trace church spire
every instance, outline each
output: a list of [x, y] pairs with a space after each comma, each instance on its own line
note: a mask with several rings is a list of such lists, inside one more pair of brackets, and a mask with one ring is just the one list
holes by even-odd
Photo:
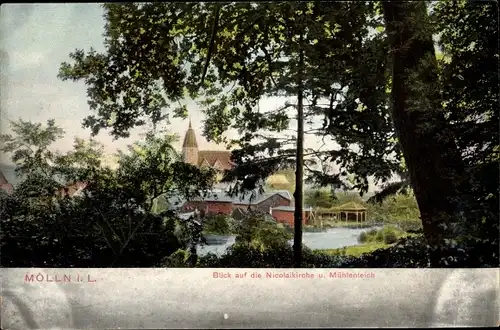
[[185, 135], [183, 144], [183, 148], [198, 148], [198, 147], [196, 139], [196, 135], [193, 128], [192, 129], [191, 119], [189, 119], [189, 125], [188, 130], [187, 130]]

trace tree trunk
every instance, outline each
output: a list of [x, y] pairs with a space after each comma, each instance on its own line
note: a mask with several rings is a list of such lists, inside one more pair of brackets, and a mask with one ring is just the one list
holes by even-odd
[[[444, 239], [453, 237], [451, 224], [459, 219], [458, 201], [461, 196], [465, 176], [463, 162], [445, 118], [442, 109], [437, 78], [437, 65], [431, 31], [427, 27], [428, 16], [425, 2], [404, 2], [382, 1], [383, 9], [392, 56], [392, 115], [421, 214], [424, 233], [429, 245], [436, 247], [442, 246]], [[431, 266], [438, 266], [440, 257], [439, 252], [431, 254]]]
[[[294, 252], [294, 266], [298, 268], [301, 267], [302, 261], [302, 229], [303, 207], [303, 177], [304, 139], [304, 124], [303, 101], [303, 82], [304, 60], [304, 53], [302, 45], [300, 44], [299, 56], [298, 93], [297, 118], [297, 139], [296, 152], [297, 150], [296, 159], [296, 184], [294, 196], [295, 203], [294, 210], [295, 208], [294, 219], [294, 244], [293, 248]], [[302, 35], [300, 42], [302, 43]]]

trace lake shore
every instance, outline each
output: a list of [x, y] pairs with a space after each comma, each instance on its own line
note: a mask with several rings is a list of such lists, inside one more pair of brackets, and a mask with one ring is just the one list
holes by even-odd
[[[323, 231], [317, 232], [310, 232], [304, 231], [303, 236], [303, 244], [312, 250], [326, 250], [337, 249], [349, 246], [355, 246], [362, 243], [357, 242], [360, 234], [373, 228], [328, 228]], [[213, 253], [217, 255], [222, 255], [228, 247], [235, 243], [235, 235], [206, 235], [208, 245], [198, 245], [197, 250], [199, 255], [204, 255], [208, 253]], [[293, 245], [293, 239], [288, 242]]]
[[391, 244], [387, 244], [379, 242], [370, 242], [372, 243], [361, 244], [348, 246], [340, 248], [332, 249], [323, 249], [315, 250], [316, 253], [324, 254], [329, 255], [346, 255], [356, 257], [358, 257], [363, 254], [368, 253], [375, 251], [379, 249], [387, 248], [391, 246]]
[[336, 221], [324, 221], [319, 225], [315, 225], [311, 227], [318, 228], [351, 228], [355, 229], [362, 228], [370, 228], [377, 227], [383, 225], [383, 224], [375, 222], [370, 221], [364, 222], [356, 222]]

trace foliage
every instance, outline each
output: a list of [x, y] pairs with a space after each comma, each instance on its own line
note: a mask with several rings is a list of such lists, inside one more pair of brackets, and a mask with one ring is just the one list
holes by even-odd
[[[366, 14], [374, 11], [373, 4], [364, 2], [312, 3], [269, 3], [201, 4], [105, 4], [105, 53], [78, 50], [69, 55], [74, 63], [62, 63], [59, 75], [64, 80], [85, 80], [91, 108], [99, 117], [89, 117], [84, 123], [96, 133], [102, 128], [112, 127], [114, 136], [127, 136], [129, 128], [144, 124], [144, 116], [156, 121], [163, 117], [160, 108], [187, 95], [203, 98], [201, 105], [206, 115], [205, 134], [209, 140], [223, 141], [222, 133], [231, 128], [238, 130], [242, 138], [228, 142], [240, 148], [232, 152], [236, 168], [226, 175], [226, 180], [236, 182], [233, 192], [252, 189], [278, 170], [292, 167], [296, 162], [301, 169], [302, 158], [296, 155], [303, 151], [299, 140], [293, 137], [276, 137], [276, 133], [286, 133], [299, 106], [288, 101], [278, 108], [260, 111], [258, 104], [261, 97], [292, 96], [306, 99], [305, 119], [297, 119], [297, 124], [311, 123], [311, 133], [315, 134], [323, 116], [331, 134], [338, 138], [340, 149], [327, 152], [321, 170], [314, 169], [312, 159], [305, 164], [321, 183], [328, 182], [337, 186], [346, 185], [366, 191], [369, 174], [383, 179], [391, 175], [391, 169], [380, 166], [365, 166], [373, 161], [383, 159], [390, 162], [392, 152], [387, 153], [387, 133], [392, 130], [386, 107], [364, 101], [364, 96], [371, 94], [386, 100], [385, 85], [380, 86], [378, 77], [366, 83], [365, 77], [384, 71], [385, 65], [372, 60], [373, 55], [385, 52], [368, 37], [373, 23]], [[321, 172], [331, 170], [334, 161], [343, 168], [339, 172], [326, 176]], [[357, 111], [357, 98], [362, 91], [361, 101], [368, 105], [363, 113]], [[357, 153], [350, 148], [354, 143], [367, 149]], [[357, 66], [367, 70], [360, 75], [350, 73]], [[372, 138], [361, 133], [367, 126], [376, 137]], [[305, 150], [309, 157], [318, 156], [318, 149]], [[185, 116], [186, 109], [181, 107], [172, 113]], [[297, 186], [297, 200], [302, 201], [302, 190]], [[351, 125], [358, 119], [367, 125]], [[298, 182], [302, 182], [302, 171], [298, 171]], [[363, 53], [364, 42], [370, 44]], [[366, 53], [366, 57], [353, 56]], [[338, 98], [345, 99], [341, 105]]]
[[[253, 246], [237, 244], [228, 249], [227, 252], [220, 257], [210, 254], [199, 258], [199, 262], [197, 267], [206, 268], [212, 268], [216, 267], [227, 268], [293, 268], [293, 253], [291, 245], [283, 245], [276, 248], [263, 250]], [[322, 254], [318, 254], [303, 246], [303, 267], [308, 268], [333, 268], [340, 264], [341, 256], [330, 256]]]
[[[420, 236], [402, 238], [395, 244], [389, 247], [384, 243], [373, 243], [366, 246], [359, 246], [343, 248], [336, 251], [312, 251], [304, 246], [304, 268], [428, 268], [430, 264], [430, 254], [431, 250], [424, 237]], [[241, 245], [235, 245], [220, 257], [210, 254], [199, 258], [197, 267], [213, 268], [217, 267], [228, 268], [289, 268], [293, 267], [292, 258], [292, 247], [286, 246], [276, 249], [261, 250], [251, 246]], [[443, 267], [496, 267], [495, 258], [485, 259], [480, 249], [457, 245], [449, 245], [442, 248], [439, 252], [442, 257]]]
[[328, 208], [332, 207], [334, 202], [334, 198], [332, 196], [330, 191], [326, 190], [309, 190], [305, 192], [305, 197], [304, 201], [305, 205], [315, 208], [317, 207]]
[[231, 234], [230, 220], [227, 216], [223, 215], [215, 215], [206, 217], [203, 221], [203, 230], [205, 234], [209, 234], [226, 235]]
[[[205, 191], [213, 185], [215, 177], [213, 171], [209, 168], [199, 169], [192, 165], [183, 162], [172, 146], [173, 136], [156, 137], [151, 134], [146, 136], [145, 141], [138, 142], [129, 147], [129, 153], [120, 152], [119, 166], [117, 173], [124, 181], [130, 183], [130, 188], [137, 192], [137, 198], [147, 197], [147, 202], [151, 206], [153, 201], [160, 196], [167, 199], [173, 196], [182, 196], [188, 199]], [[150, 178], [145, 181], [144, 178]]]
[[367, 232], [363, 232], [359, 235], [358, 240], [361, 243], [380, 243], [391, 244], [395, 243], [400, 238], [406, 235], [406, 233], [400, 229], [396, 227], [390, 226], [385, 226], [381, 229], [373, 229]]
[[152, 215], [141, 210], [140, 206], [119, 195], [120, 190], [110, 188], [97, 192], [92, 189], [93, 196], [43, 200], [39, 196], [28, 198], [19, 190], [8, 196], [3, 196], [2, 205], [6, 202], [13, 206], [2, 215], [2, 265], [9, 267], [98, 267], [121, 266], [141, 267], [157, 264], [161, 255], [167, 255], [182, 247], [173, 233], [172, 220]]
[[[370, 253], [362, 255], [358, 258], [346, 258], [337, 266], [341, 267], [349, 267], [356, 268], [360, 267], [387, 268], [428, 268], [430, 264], [432, 249], [427, 243], [425, 238], [421, 235], [416, 237], [409, 237], [400, 239], [397, 244], [385, 249], [380, 249]], [[440, 247], [437, 252], [441, 257], [441, 267], [497, 267], [497, 262], [494, 256], [485, 256], [481, 250], [485, 247], [473, 247], [465, 245], [450, 244], [445, 246]]]
[[358, 240], [361, 243], [366, 243], [369, 239], [368, 233], [367, 232], [363, 232], [359, 235]]
[[17, 166], [16, 171], [20, 174], [26, 174], [34, 172], [41, 172], [47, 175], [55, 155], [49, 148], [52, 143], [61, 138], [64, 134], [64, 130], [56, 126], [55, 120], [48, 120], [46, 126], [39, 123], [33, 123], [24, 121], [20, 119], [17, 121], [10, 121], [11, 127], [14, 134], [4, 134], [0, 135], [0, 142], [2, 142], [2, 146], [0, 150], [5, 153], [12, 153], [12, 160]]
[[368, 210], [369, 216], [374, 222], [395, 225], [399, 227], [400, 229], [405, 231], [410, 230], [419, 230], [422, 226], [418, 206], [414, 195], [411, 190], [406, 193], [401, 193], [385, 198], [382, 203], [368, 204]]
[[383, 203], [386, 199], [392, 196], [399, 194], [408, 194], [411, 190], [411, 186], [409, 178], [407, 173], [400, 173], [400, 180], [384, 184], [382, 188], [378, 191], [371, 197], [369, 198], [368, 202], [375, 204], [379, 203]]
[[[177, 23], [186, 22], [184, 15], [196, 6], [192, 4], [140, 4], [136, 3], [122, 4], [104, 4], [106, 25], [104, 34], [106, 53], [100, 54], [91, 48], [87, 54], [82, 50], [76, 50], [69, 56], [76, 64], [62, 63], [60, 68], [59, 77], [64, 80], [84, 80], [88, 88], [87, 93], [91, 110], [97, 113], [97, 116], [89, 116], [84, 121], [84, 126], [90, 128], [95, 135], [103, 128], [111, 128], [113, 136], [120, 137], [128, 136], [130, 127], [145, 125], [149, 119], [155, 124], [168, 118], [168, 114], [163, 113], [163, 109], [179, 102], [179, 107], [173, 111], [176, 115], [185, 116], [184, 108], [180, 102], [184, 95], [186, 73], [182, 66], [187, 62], [185, 58], [179, 57], [179, 52], [186, 52], [190, 47], [186, 43], [178, 44], [176, 38], [184, 28]], [[172, 15], [165, 15], [165, 11], [178, 11]]]
[[[78, 50], [70, 54], [73, 64], [62, 63], [59, 76], [63, 79], [83, 80], [88, 88], [89, 103], [94, 114], [83, 123], [97, 133], [102, 128], [111, 128], [115, 136], [126, 136], [132, 127], [144, 124], [147, 119], [157, 122], [169, 115], [186, 116], [185, 106], [171, 107], [186, 96], [202, 98], [201, 105], [206, 115], [205, 134], [210, 140], [223, 140], [222, 133], [231, 127], [240, 131], [239, 140], [229, 141], [239, 148], [232, 153], [238, 167], [225, 178], [238, 181], [238, 189], [250, 189], [278, 170], [291, 167], [295, 161], [295, 139], [285, 134], [291, 129], [296, 105], [289, 101], [276, 109], [259, 109], [259, 99], [268, 96], [296, 96], [302, 91], [306, 100], [306, 123], [311, 125], [310, 131], [324, 137], [333, 150], [308, 150], [305, 154], [316, 159], [306, 162], [311, 183], [367, 191], [369, 175], [383, 183], [395, 174], [401, 176], [402, 181], [384, 186], [379, 200], [395, 192], [402, 192], [411, 178], [428, 241], [441, 245], [432, 249], [448, 249], [446, 240], [455, 239], [461, 244], [484, 246], [484, 255], [498, 256], [498, 150], [498, 7], [493, 3], [444, 0], [428, 8], [425, 2], [336, 2], [332, 4], [316, 2], [250, 3], [154, 3], [105, 4], [105, 53]], [[432, 39], [433, 33], [438, 36], [442, 54], [437, 62]]]
[[276, 223], [275, 219], [270, 219], [267, 215], [256, 211], [252, 211], [243, 218], [236, 229], [236, 238], [235, 240], [237, 245], [241, 245], [252, 246], [258, 249], [264, 250], [274, 248], [278, 248], [284, 245], [289, 246], [288, 242], [292, 237], [289, 231], [288, 231], [281, 225]]
[[463, 221], [459, 235], [472, 240], [471, 244], [489, 242], [493, 243], [488, 253], [498, 254], [499, 225], [498, 221], [499, 203], [499, 138], [498, 131], [499, 115], [497, 110], [499, 101], [498, 78], [499, 63], [498, 40], [498, 5], [487, 2], [483, 3], [471, 1], [444, 1], [436, 4], [432, 17], [434, 23], [440, 34], [439, 44], [445, 56], [441, 60], [441, 81], [443, 93], [443, 104], [447, 117], [453, 128], [457, 144], [462, 153], [462, 157], [471, 183], [471, 193], [460, 198], [461, 209], [468, 214]]
[[175, 252], [166, 258], [164, 259], [162, 263], [164, 267], [173, 268], [183, 268], [190, 267], [190, 263], [189, 261], [190, 257], [190, 253], [188, 251], [181, 249], [180, 249]]
[[361, 196], [357, 193], [356, 192], [340, 191], [341, 192], [336, 192], [333, 196], [334, 199], [333, 206], [338, 206], [351, 202], [365, 206], [367, 204], [366, 203]]
[[[480, 202], [487, 195], [496, 193], [499, 187], [496, 182], [488, 188], [488, 193], [478, 187], [480, 181], [492, 177], [498, 178], [498, 166], [493, 164], [489, 174], [477, 175], [473, 159], [480, 159], [481, 167], [489, 163], [498, 142], [496, 138], [492, 138], [498, 124], [498, 118], [488, 123], [491, 117], [490, 104], [498, 103], [498, 5], [465, 1], [443, 1], [431, 6], [432, 17], [428, 19], [424, 3], [403, 3], [383, 2], [390, 40], [393, 46], [393, 99], [395, 120], [400, 122], [399, 134], [423, 221], [423, 228], [429, 243], [444, 248], [447, 240], [472, 240], [467, 244], [474, 245], [477, 240], [498, 241], [498, 216], [498, 201], [489, 211], [486, 203]], [[436, 62], [431, 33], [435, 33], [444, 55]], [[484, 253], [498, 256], [498, 247]], [[439, 265], [440, 256], [436, 253], [433, 266]], [[485, 107], [480, 100], [483, 96], [485, 100]]]

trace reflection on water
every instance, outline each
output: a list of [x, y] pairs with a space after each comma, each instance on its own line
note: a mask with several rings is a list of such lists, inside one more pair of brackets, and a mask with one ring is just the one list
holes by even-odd
[[[355, 245], [359, 244], [357, 240], [358, 237], [361, 232], [371, 230], [372, 228], [355, 229], [351, 228], [330, 228], [323, 232], [307, 232], [303, 233], [303, 243], [312, 250], [325, 249], [332, 249]], [[208, 253], [213, 253], [217, 255], [221, 255], [225, 252], [226, 248], [235, 243], [235, 236], [223, 236], [224, 240], [227, 239], [226, 244], [211, 245], [199, 246], [197, 250], [199, 255], [204, 255]], [[211, 237], [206, 240], [213, 243], [218, 240], [221, 244], [223, 240], [217, 239], [217, 237]], [[293, 240], [290, 240], [290, 244], [293, 244]]]
[[[219, 256], [223, 254], [225, 252], [226, 248], [234, 244], [235, 242], [235, 236], [229, 236], [225, 244], [209, 245], [199, 246], [197, 247], [197, 251], [198, 255], [205, 255], [209, 253], [211, 253], [215, 254]], [[207, 242], [211, 241], [207, 236]]]

